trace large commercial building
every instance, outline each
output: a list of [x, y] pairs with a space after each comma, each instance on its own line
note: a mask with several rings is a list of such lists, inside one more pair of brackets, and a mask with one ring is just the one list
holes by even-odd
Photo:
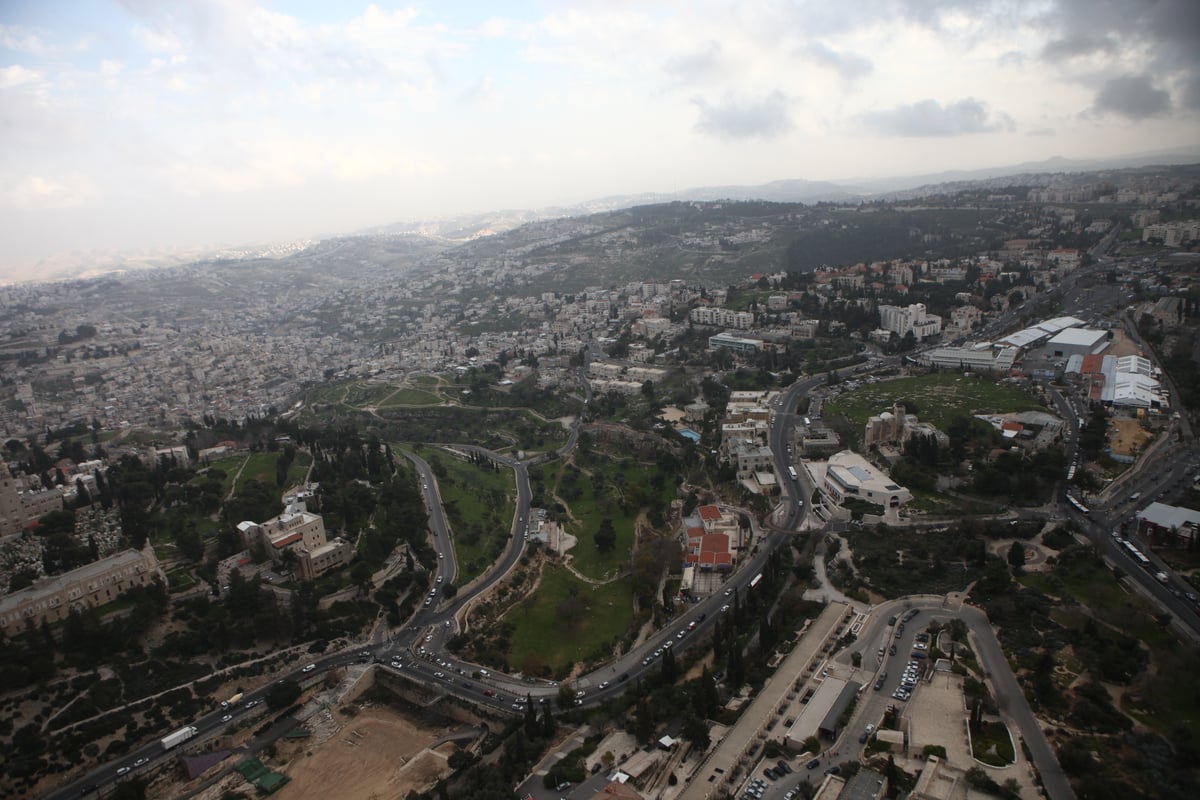
[[1045, 353], [1047, 358], [1060, 358], [1075, 355], [1086, 356], [1100, 353], [1107, 347], [1109, 340], [1108, 331], [1082, 328], [1068, 328], [1054, 335], [1046, 344]]
[[43, 620], [53, 624], [66, 618], [71, 608], [82, 609], [104, 605], [115, 600], [126, 591], [136, 586], [146, 585], [159, 576], [165, 582], [152, 548], [148, 545], [143, 551], [127, 550], [60, 575], [40, 578], [30, 586], [0, 598], [0, 627], [6, 637], [16, 636], [25, 629], [28, 620], [39, 627]]
[[827, 462], [809, 462], [809, 467], [822, 491], [833, 503], [840, 505], [848, 498], [856, 498], [879, 505], [887, 509], [898, 508], [912, 499], [911, 491], [893, 482], [891, 478], [878, 470], [860, 455], [848, 450], [844, 450], [831, 456]]
[[758, 352], [762, 347], [763, 343], [761, 340], [734, 336], [730, 334], [720, 333], [709, 337], [709, 349], [727, 349], [735, 352], [750, 353]]
[[993, 347], [989, 342], [974, 345], [942, 347], [932, 349], [917, 356], [917, 360], [929, 366], [944, 368], [969, 370], [975, 372], [1009, 373], [1013, 368], [1019, 353], [1018, 347], [1008, 346]]

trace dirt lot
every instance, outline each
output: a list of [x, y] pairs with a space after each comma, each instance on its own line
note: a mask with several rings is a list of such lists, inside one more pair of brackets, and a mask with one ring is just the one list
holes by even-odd
[[427, 788], [446, 767], [446, 760], [456, 747], [448, 743], [431, 752], [425, 748], [445, 732], [423, 729], [386, 707], [371, 707], [352, 718], [338, 717], [343, 724], [340, 731], [323, 744], [316, 746], [310, 740], [281, 744], [277, 758], [271, 760], [271, 766], [287, 774], [292, 780], [275, 795], [282, 800], [324, 800], [331, 797], [362, 798], [396, 798], [406, 796], [411, 790]]
[[1135, 419], [1112, 419], [1110, 423], [1110, 445], [1115, 453], [1123, 455], [1132, 455], [1140, 450], [1153, 438], [1152, 434], [1143, 429], [1140, 422]]

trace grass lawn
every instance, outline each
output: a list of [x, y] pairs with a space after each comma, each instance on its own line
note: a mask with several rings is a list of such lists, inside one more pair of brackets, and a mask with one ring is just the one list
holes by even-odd
[[441, 398], [435, 394], [420, 389], [406, 388], [399, 388], [381, 402], [381, 407], [385, 407], [412, 405], [431, 405], [441, 402]]
[[445, 477], [438, 477], [438, 486], [451, 528], [459, 572], [457, 583], [462, 585], [484, 572], [498, 557], [508, 542], [515, 512], [515, 480], [511, 470], [504, 468], [497, 470], [472, 464], [445, 453], [427, 456], [431, 463], [440, 462], [445, 472]]
[[[538, 588], [530, 600], [517, 606], [503, 620], [514, 626], [509, 662], [519, 668], [522, 664], [537, 662], [547, 664], [557, 674], [571, 663], [584, 660], [602, 653], [611, 653], [612, 647], [627, 631], [633, 621], [632, 590], [627, 578], [597, 587], [581, 582], [565, 569], [555, 565], [546, 565]], [[585, 610], [579, 617], [581, 621], [572, 627], [559, 618], [559, 607], [571, 597], [572, 591]]]
[[1015, 755], [1012, 740], [1004, 723], [998, 721], [984, 722], [984, 729], [978, 733], [972, 733], [972, 744], [973, 754], [975, 758], [987, 764], [998, 767], [1010, 765], [1015, 762]]
[[[222, 480], [222, 498], [227, 496], [239, 469], [246, 459], [246, 455], [235, 455], [209, 462], [208, 467], [218, 469], [225, 473], [225, 477]], [[206, 477], [197, 475], [197, 480], [203, 481]]]
[[246, 463], [237, 482], [238, 489], [247, 482], [251, 480], [257, 480], [271, 487], [276, 486], [276, 475], [275, 470], [278, 457], [278, 453], [260, 452], [247, 455]]
[[[674, 486], [670, 478], [664, 481], [661, 492], [654, 491], [653, 482], [657, 467], [624, 460], [589, 466], [579, 481], [582, 495], [569, 501], [570, 511], [577, 521], [568, 530], [579, 539], [570, 553], [573, 566], [588, 577], [603, 579], [614, 575], [628, 564], [634, 539], [634, 526], [641, 504], [655, 504], [665, 510], [674, 495]], [[611, 518], [616, 534], [616, 546], [610, 551], [602, 552], [597, 548], [594, 536], [604, 518]], [[604, 480], [598, 497], [593, 474], [603, 475]], [[625, 501], [636, 492], [639, 501], [628, 506]]]
[[963, 414], [1016, 412], [1030, 410], [1045, 410], [1033, 396], [1014, 385], [995, 381], [990, 377], [964, 374], [954, 371], [942, 371], [920, 376], [881, 381], [846, 392], [824, 404], [824, 413], [828, 416], [840, 413], [861, 431], [869, 417], [890, 409], [896, 401], [909, 401], [909, 412], [944, 431], [953, 419]]

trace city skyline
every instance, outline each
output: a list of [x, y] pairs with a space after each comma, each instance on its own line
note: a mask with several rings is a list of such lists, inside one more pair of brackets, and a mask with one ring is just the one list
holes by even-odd
[[679, 4], [517, 3], [497, 11], [481, 4], [337, 5], [302, 3], [14, 3], [0, 11], [0, 105], [5, 120], [0, 168], [0, 224], [6, 243], [0, 278], [33, 279], [63, 253], [261, 243], [341, 233], [374, 225], [454, 214], [574, 204], [603, 196], [788, 179], [844, 180], [991, 167], [1050, 158], [1100, 158], [1188, 146], [1200, 141], [1200, 7], [1182, 0], [1143, 3], [873, 2], [838, 10], [817, 3]]

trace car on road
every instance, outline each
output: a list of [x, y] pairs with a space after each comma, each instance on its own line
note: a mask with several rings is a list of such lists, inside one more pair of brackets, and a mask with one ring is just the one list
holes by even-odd
[[608, 681], [604, 681], [599, 685], [598, 689], [601, 690], [605, 689], [610, 685]]
[[806, 767], [809, 771], [815, 769], [820, 766], [820, 758], [814, 758], [807, 763]]
[[825, 770], [825, 774], [830, 775], [836, 775], [840, 773], [840, 767], [837, 765], [835, 765], [830, 767]]
[[315, 663], [311, 663], [302, 668], [302, 673], [310, 673], [316, 669]]
[[777, 771], [779, 771], [783, 774], [791, 774], [793, 771], [791, 767], [787, 762], [782, 759], [778, 759], [776, 763]]
[[438, 671], [434, 673], [434, 677], [441, 679], [441, 678], [445, 678], [445, 673], [441, 671]]
[[726, 604], [721, 607], [720, 612], [723, 613], [727, 612], [730, 608], [730, 604]]
[[646, 656], [642, 661], [643, 666], [647, 666], [653, 662], [653, 656]]
[[897, 648], [894, 644], [889, 647], [889, 651], [888, 651], [890, 656], [895, 656], [897, 653]]
[[244, 707], [247, 709], [250, 709], [260, 704], [263, 700], [257, 699], [247, 702]]
[[484, 696], [491, 697], [495, 695], [494, 691], [490, 689], [487, 689], [483, 692]]

